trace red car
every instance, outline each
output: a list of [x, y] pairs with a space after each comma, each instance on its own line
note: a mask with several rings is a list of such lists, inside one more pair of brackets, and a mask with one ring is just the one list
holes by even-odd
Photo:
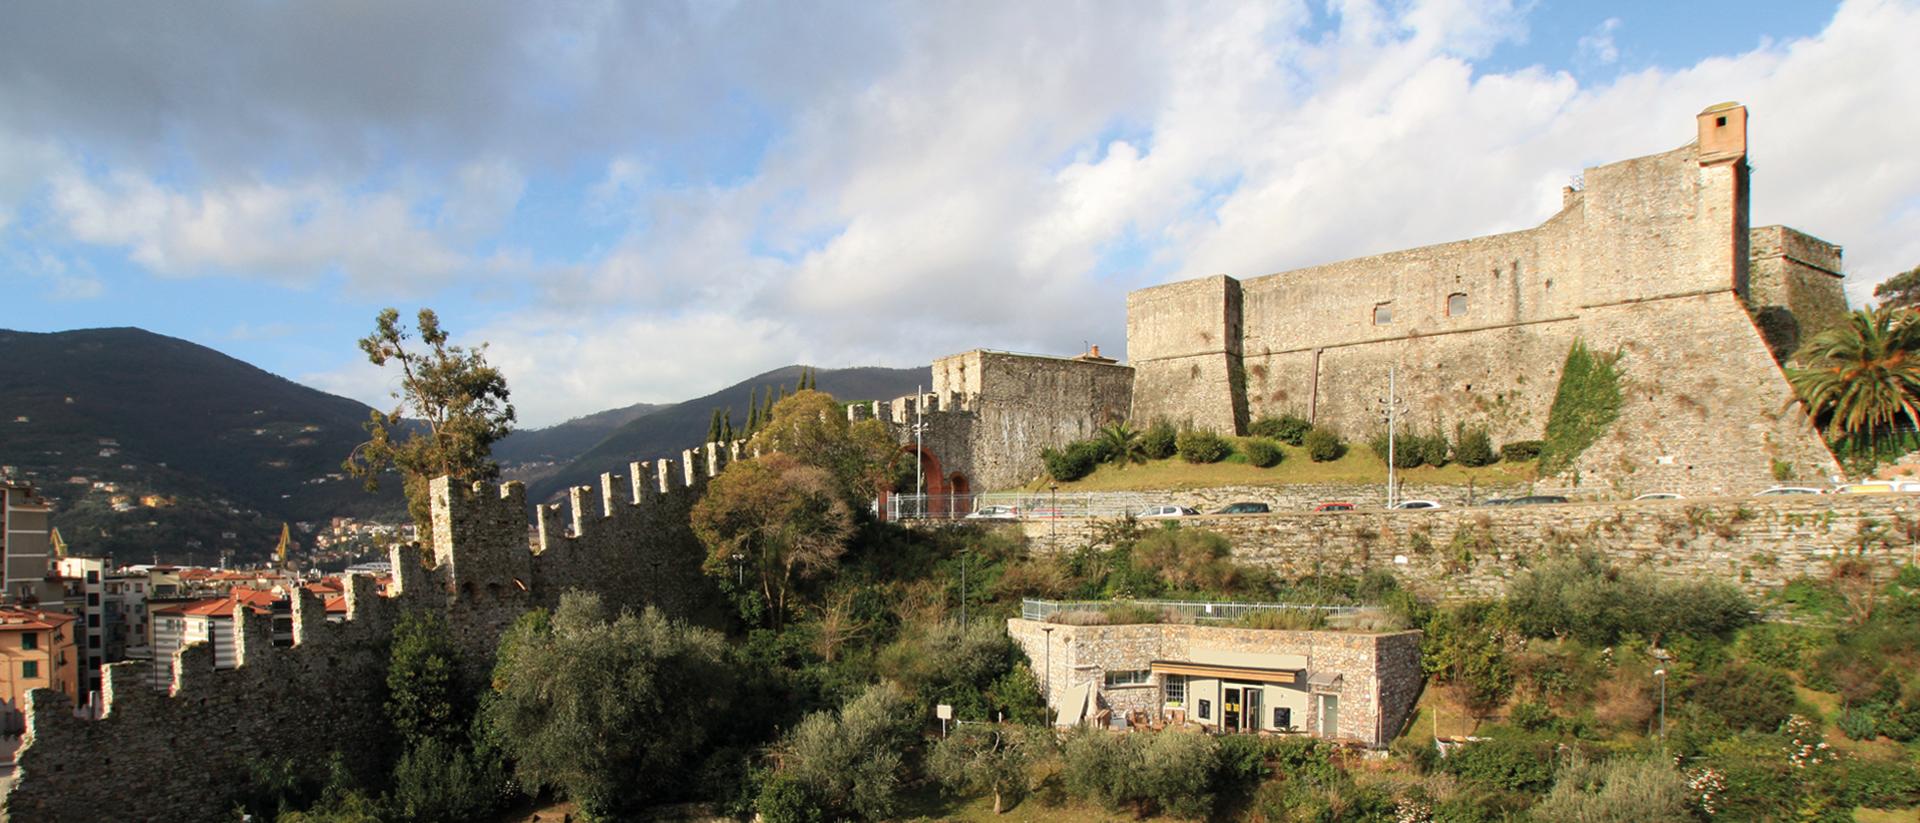
[[1355, 505], [1351, 502], [1337, 501], [1319, 503], [1313, 510], [1319, 512], [1351, 511], [1355, 509]]

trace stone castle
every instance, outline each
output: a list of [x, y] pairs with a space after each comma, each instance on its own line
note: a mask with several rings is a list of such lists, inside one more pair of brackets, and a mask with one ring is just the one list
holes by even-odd
[[1749, 492], [1789, 477], [1823, 482], [1840, 468], [1795, 401], [1780, 364], [1800, 343], [1846, 316], [1839, 247], [1782, 226], [1750, 228], [1747, 110], [1725, 103], [1698, 114], [1696, 140], [1673, 151], [1586, 169], [1580, 186], [1565, 189], [1563, 208], [1536, 228], [1362, 258], [1249, 279], [1215, 276], [1143, 289], [1129, 294], [1127, 340], [1131, 367], [1095, 356], [1051, 358], [975, 350], [933, 363], [934, 394], [874, 405], [873, 414], [892, 421], [903, 443], [920, 408], [934, 494], [1016, 486], [1042, 474], [1038, 451], [1088, 436], [1108, 421], [1165, 419], [1237, 435], [1263, 415], [1296, 414], [1360, 440], [1383, 428], [1380, 403], [1394, 367], [1407, 426], [1452, 434], [1457, 424], [1485, 426], [1496, 442], [1541, 439], [1567, 353], [1575, 341], [1619, 356], [1624, 406], [1605, 437], [1582, 455], [1562, 482], [1618, 492], [1675, 491], [1692, 494]]
[[442, 477], [431, 485], [431, 566], [418, 545], [396, 546], [390, 551], [394, 578], [383, 597], [370, 576], [347, 577], [345, 620], [330, 623], [319, 597], [302, 587], [293, 593], [293, 646], [275, 648], [269, 618], [236, 606], [234, 668], [216, 669], [213, 645], [195, 642], [174, 654], [167, 693], [155, 693], [147, 662], [112, 663], [104, 668], [101, 719], [79, 719], [65, 694], [40, 688], [29, 693], [24, 734], [13, 779], [0, 786], [0, 820], [67, 822], [212, 820], [230, 816], [230, 799], [248, 780], [249, 766], [289, 759], [301, 764], [323, 763], [338, 750], [352, 767], [375, 763], [392, 739], [383, 706], [389, 638], [397, 621], [411, 611], [443, 614], [470, 677], [484, 676], [501, 633], [531, 608], [554, 606], [565, 591], [599, 592], [612, 607], [650, 605], [683, 617], [717, 600], [700, 568], [705, 555], [689, 526], [689, 511], [707, 480], [738, 454], [738, 445], [709, 444], [673, 459], [632, 463], [626, 475], [602, 474], [598, 487], [574, 487], [566, 504], [539, 505], [530, 521], [521, 484], [459, 486]]

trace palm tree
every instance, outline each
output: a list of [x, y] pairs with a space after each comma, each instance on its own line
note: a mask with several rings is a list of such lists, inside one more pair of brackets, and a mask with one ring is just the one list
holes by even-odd
[[1131, 464], [1147, 462], [1147, 455], [1139, 432], [1124, 422], [1115, 422], [1103, 427], [1099, 430], [1099, 442], [1109, 461], [1113, 462], [1123, 469]]
[[1817, 334], [1800, 352], [1809, 367], [1789, 370], [1789, 380], [1814, 421], [1821, 421], [1830, 440], [1842, 437], [1872, 440], [1889, 435], [1901, 418], [1920, 430], [1920, 315], [1909, 309], [1884, 306], [1852, 312], [1845, 325]]

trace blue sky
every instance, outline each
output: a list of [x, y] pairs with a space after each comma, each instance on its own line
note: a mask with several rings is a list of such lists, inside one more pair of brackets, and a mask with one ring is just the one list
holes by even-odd
[[0, 15], [0, 327], [40, 331], [132, 324], [211, 346], [307, 384], [379, 403], [392, 379], [358, 359], [354, 344], [381, 307], [433, 307], [464, 342], [483, 342], [508, 375], [525, 423], [537, 426], [624, 403], [686, 399], [784, 364], [915, 366], [970, 347], [1073, 353], [1086, 341], [1124, 352], [1124, 294], [1134, 287], [1219, 272], [1241, 276], [1536, 224], [1556, 208], [1560, 186], [1583, 166], [1668, 149], [1691, 139], [1693, 112], [1725, 99], [1751, 106], [1756, 224], [1784, 222], [1845, 245], [1856, 300], [1876, 281], [1920, 262], [1920, 161], [1862, 136], [1920, 134], [1920, 59], [1904, 40], [1920, 27], [1916, 2], [1344, 2], [1300, 3], [816, 3], [4, 4]]

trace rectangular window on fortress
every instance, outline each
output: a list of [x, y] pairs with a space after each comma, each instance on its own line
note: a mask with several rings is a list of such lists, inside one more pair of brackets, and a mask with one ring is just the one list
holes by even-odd
[[1392, 311], [1390, 303], [1381, 303], [1375, 305], [1373, 311], [1373, 323], [1376, 325], [1389, 325], [1392, 321]]
[[1457, 317], [1466, 315], [1468, 310], [1467, 296], [1463, 293], [1454, 293], [1448, 297], [1447, 308], [1447, 313], [1449, 317]]

